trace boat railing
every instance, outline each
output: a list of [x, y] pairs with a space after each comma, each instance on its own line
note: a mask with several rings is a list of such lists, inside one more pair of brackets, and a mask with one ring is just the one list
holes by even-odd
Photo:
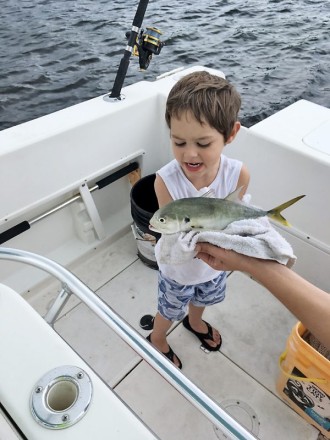
[[176, 366], [170, 362], [142, 336], [70, 271], [54, 261], [40, 255], [26, 251], [0, 247], [0, 260], [8, 260], [27, 264], [43, 270], [60, 281], [62, 285], [62, 289], [54, 303], [47, 313], [44, 318], [52, 326], [72, 293], [86, 305], [109, 327], [114, 331], [139, 355], [201, 412], [218, 428], [232, 439], [248, 440], [257, 438], [241, 425], [180, 371]]

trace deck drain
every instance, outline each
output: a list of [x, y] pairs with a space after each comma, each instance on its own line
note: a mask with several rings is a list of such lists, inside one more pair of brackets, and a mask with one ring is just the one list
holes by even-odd
[[[225, 400], [220, 403], [221, 408], [222, 408], [237, 421], [244, 427], [249, 431], [256, 436], [258, 436], [260, 424], [259, 420], [254, 410], [246, 403], [240, 400], [230, 399], [232, 400]], [[213, 426], [216, 436], [220, 439], [229, 439], [229, 437], [220, 430], [220, 428]]]
[[91, 401], [92, 395], [92, 386], [91, 379], [85, 371], [75, 366], [67, 365], [52, 369], [39, 379], [34, 388], [31, 395], [30, 408], [33, 416], [37, 422], [46, 428], [53, 429], [64, 429], [78, 422], [86, 413]]
[[144, 315], [140, 320], [140, 327], [145, 330], [152, 330], [153, 328], [154, 320], [154, 316], [150, 315]]

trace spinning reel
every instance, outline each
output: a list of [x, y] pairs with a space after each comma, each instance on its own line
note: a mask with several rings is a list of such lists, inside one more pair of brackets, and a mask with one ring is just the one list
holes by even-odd
[[[148, 68], [153, 55], [159, 55], [161, 50], [165, 43], [161, 42], [160, 37], [162, 33], [161, 31], [154, 27], [147, 27], [145, 32], [143, 28], [141, 29], [136, 39], [133, 49], [132, 54], [139, 57], [139, 62], [140, 70], [144, 71]], [[131, 32], [126, 32], [126, 38], [129, 39]]]
[[104, 99], [111, 102], [123, 99], [125, 98], [121, 96], [121, 90], [127, 71], [131, 54], [138, 56], [139, 60], [140, 70], [144, 71], [148, 68], [153, 54], [158, 55], [164, 45], [160, 40], [161, 31], [153, 27], [147, 27], [145, 32], [141, 27], [144, 16], [149, 0], [140, 0], [132, 25], [131, 31], [126, 32], [126, 36], [128, 43], [126, 47], [118, 69], [113, 88], [110, 94], [105, 96]]

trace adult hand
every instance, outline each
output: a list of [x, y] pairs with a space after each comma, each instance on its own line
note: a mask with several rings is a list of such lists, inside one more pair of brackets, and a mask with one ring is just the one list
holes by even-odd
[[231, 250], [226, 250], [218, 247], [209, 243], [201, 242], [196, 245], [195, 250], [198, 252], [196, 256], [216, 270], [223, 271], [239, 270], [244, 271], [246, 266], [250, 263], [248, 262], [254, 258], [248, 257]]

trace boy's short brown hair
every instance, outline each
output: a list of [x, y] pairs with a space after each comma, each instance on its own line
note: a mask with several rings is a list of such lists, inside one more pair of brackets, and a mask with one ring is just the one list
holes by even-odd
[[206, 71], [199, 71], [186, 75], [177, 82], [171, 90], [168, 96], [166, 106], [165, 119], [170, 129], [172, 116], [180, 118], [183, 112], [190, 111], [200, 123], [206, 122], [224, 136], [225, 141], [227, 141], [238, 118], [238, 114], [241, 104], [241, 98], [235, 87], [226, 80], [216, 75], [213, 75]]

